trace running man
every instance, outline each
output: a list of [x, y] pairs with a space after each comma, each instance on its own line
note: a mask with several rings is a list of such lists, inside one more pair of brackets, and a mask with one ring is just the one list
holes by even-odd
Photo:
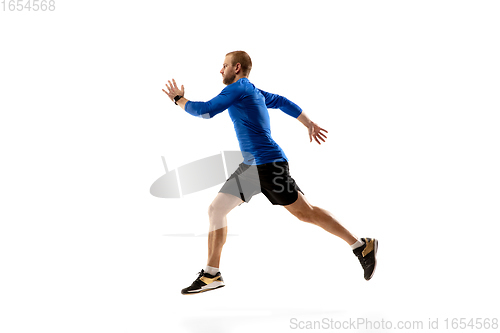
[[375, 271], [378, 240], [370, 238], [358, 238], [352, 234], [328, 211], [310, 204], [290, 174], [288, 166], [288, 160], [284, 152], [271, 136], [268, 108], [278, 109], [297, 119], [308, 128], [310, 143], [313, 139], [319, 144], [327, 138], [327, 131], [310, 120], [300, 107], [284, 97], [266, 92], [255, 87], [248, 79], [252, 66], [251, 58], [245, 51], [234, 51], [226, 55], [221, 71], [223, 82], [226, 86], [219, 95], [207, 102], [194, 102], [184, 98], [184, 85], [179, 89], [174, 79], [166, 84], [167, 91], [163, 90], [173, 102], [191, 115], [208, 119], [228, 109], [229, 115], [233, 122], [239, 144], [244, 160], [237, 169], [227, 180], [209, 207], [208, 213], [210, 223], [208, 241], [208, 259], [206, 268], [201, 270], [198, 277], [189, 287], [182, 289], [181, 293], [186, 295], [217, 289], [225, 285], [219, 270], [220, 257], [227, 234], [227, 214], [234, 208], [244, 202], [248, 203], [253, 195], [263, 193], [273, 205], [281, 205], [300, 220], [314, 224], [345, 241], [351, 248], [359, 260], [364, 271], [364, 278], [370, 281]]

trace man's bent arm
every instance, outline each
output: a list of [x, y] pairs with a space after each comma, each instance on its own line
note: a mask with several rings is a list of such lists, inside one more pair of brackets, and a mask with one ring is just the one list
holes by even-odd
[[287, 114], [297, 119], [302, 123], [308, 128], [309, 128], [314, 124], [301, 108], [297, 105], [286, 98], [282, 96], [275, 94], [269, 93], [260, 89], [259, 90], [264, 97], [266, 103], [266, 107], [271, 108], [278, 108]]
[[241, 95], [241, 91], [239, 89], [235, 89], [235, 86], [228, 86], [218, 95], [210, 100], [206, 102], [195, 102], [186, 100], [184, 106], [184, 110], [188, 113], [194, 116], [201, 117], [205, 119], [209, 119], [222, 112], [229, 108]]
[[285, 113], [295, 118], [296, 118], [302, 113], [302, 109], [297, 105], [286, 98], [282, 96], [275, 94], [270, 93], [259, 89], [259, 90], [265, 99], [266, 107], [273, 109], [279, 109]]

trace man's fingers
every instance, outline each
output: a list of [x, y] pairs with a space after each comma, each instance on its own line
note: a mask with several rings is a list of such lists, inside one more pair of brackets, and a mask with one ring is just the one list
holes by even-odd
[[167, 84], [165, 84], [169, 93], [172, 93], [172, 91], [171, 87]]
[[323, 134], [323, 135], [318, 137], [324, 142], [327, 142], [324, 140], [328, 138]]
[[324, 142], [326, 141], [323, 138], [323, 137], [326, 138], [328, 137], [321, 131], [323, 131], [327, 133], [329, 132], [324, 129], [318, 126], [317, 127], [318, 129], [317, 134], [322, 141]]
[[317, 143], [321, 144], [318, 139], [318, 138], [322, 140], [324, 142], [326, 141], [321, 137], [319, 135], [315, 135], [314, 137], [316, 142], [319, 142]]
[[184, 87], [182, 84], [181, 89], [179, 89], [175, 80], [174, 78], [171, 82], [169, 79], [167, 87], [169, 88], [170, 93], [177, 95], [184, 95]]
[[316, 138], [316, 142], [319, 142], [317, 143], [321, 145], [321, 142], [317, 139], [319, 138], [324, 141], [322, 138], [317, 135], [316, 134], [315, 140]]
[[313, 135], [316, 142], [321, 145], [321, 143], [319, 140], [326, 142], [325, 139], [327, 138], [325, 134], [321, 132], [322, 130], [326, 132], [328, 132], [317, 125], [313, 127], [311, 132]]
[[318, 131], [319, 134], [322, 130], [323, 131], [327, 133], [328, 133], [328, 131], [318, 126], [317, 125]]
[[174, 99], [170, 96], [172, 95], [170, 94], [166, 91], [163, 89], [161, 90], [166, 94], [167, 94], [168, 97], [172, 100]]

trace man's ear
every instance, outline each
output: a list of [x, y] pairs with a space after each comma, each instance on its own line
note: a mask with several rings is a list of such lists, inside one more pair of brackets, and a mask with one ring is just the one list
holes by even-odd
[[237, 63], [235, 67], [235, 73], [238, 74], [241, 70], [241, 64], [239, 63]]

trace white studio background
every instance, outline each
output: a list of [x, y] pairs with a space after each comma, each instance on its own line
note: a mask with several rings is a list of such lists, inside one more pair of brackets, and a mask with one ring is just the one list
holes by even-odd
[[[499, 66], [500, 5], [495, 1], [182, 1], [56, 1], [54, 12], [0, 11], [1, 208], [0, 213], [0, 331], [5, 332], [213, 332], [292, 332], [291, 319], [318, 321], [324, 319], [421, 320], [463, 317], [470, 318], [499, 316], [492, 306], [500, 295], [496, 276], [499, 188]], [[185, 298], [180, 293], [206, 264], [206, 245], [207, 209], [220, 185], [179, 199], [159, 199], [149, 194], [149, 186], [165, 172], [160, 156], [165, 156], [169, 169], [239, 146], [227, 111], [208, 121], [192, 117], [174, 105], [161, 90], [171, 77], [185, 85], [187, 99], [206, 101], [224, 89], [219, 72], [226, 52], [245, 49], [254, 60], [250, 80], [259, 88], [285, 96], [301, 106], [313, 120], [330, 132], [325, 145], [310, 144], [304, 126], [279, 110], [270, 110], [273, 136], [290, 158], [291, 173], [312, 204], [328, 209], [359, 237], [376, 237], [380, 240], [379, 265], [372, 281], [364, 282], [361, 267], [346, 244], [316, 227], [297, 221], [281, 207], [273, 207], [262, 194], [229, 213], [229, 235], [220, 266], [227, 286], [217, 291]], [[171, 237], [177, 233], [193, 233], [198, 237]]]

